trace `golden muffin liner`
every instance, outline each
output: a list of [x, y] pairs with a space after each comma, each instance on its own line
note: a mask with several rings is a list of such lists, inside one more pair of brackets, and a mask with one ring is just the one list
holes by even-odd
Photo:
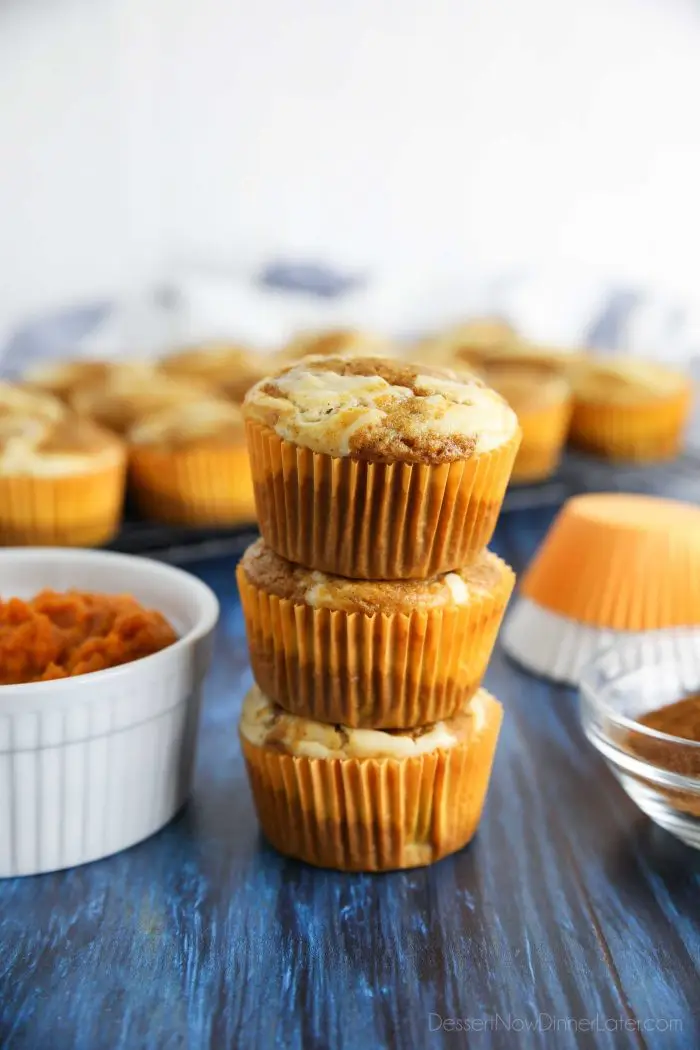
[[614, 459], [642, 462], [650, 462], [674, 458], [681, 450], [684, 430], [692, 404], [692, 393], [689, 387], [678, 393], [665, 398], [641, 400], [637, 403], [618, 405], [589, 401], [579, 397], [575, 399], [570, 432], [571, 443], [580, 448]]
[[265, 836], [278, 851], [313, 865], [347, 871], [383, 871], [424, 866], [458, 850], [469, 842], [478, 828], [486, 796], [502, 718], [502, 706], [490, 695], [484, 724], [455, 746], [404, 759], [305, 758], [250, 743], [241, 733], [241, 742], [256, 811]]
[[498, 449], [468, 459], [435, 466], [400, 463], [382, 464], [316, 453], [279, 437], [271, 427], [248, 420], [246, 425], [259, 525], [265, 542], [279, 555], [297, 564], [351, 578], [374, 579], [427, 578], [465, 565], [491, 541], [520, 439], [519, 431]]
[[125, 462], [118, 462], [106, 468], [69, 476], [0, 475], [0, 544], [6, 546], [18, 545], [43, 546], [91, 546], [103, 544], [113, 538], [120, 526], [125, 485]]
[[572, 404], [569, 396], [556, 402], [538, 407], [529, 408], [517, 412], [522, 432], [522, 439], [512, 471], [511, 480], [517, 483], [528, 483], [544, 480], [552, 475], [557, 468], [569, 428], [572, 411]]
[[453, 716], [478, 689], [485, 673], [515, 578], [511, 568], [501, 561], [503, 573], [492, 593], [473, 594], [468, 604], [405, 612], [368, 614], [312, 606], [272, 595], [250, 581], [240, 563], [236, 575], [245, 617], [251, 663], [255, 680], [265, 695], [290, 713], [318, 721], [367, 728], [404, 728], [428, 724]]
[[700, 507], [654, 496], [617, 494], [589, 494], [571, 499], [562, 508], [523, 577], [520, 593], [539, 607], [581, 624], [618, 631], [647, 631], [669, 627], [700, 626]]
[[140, 511], [146, 517], [169, 524], [204, 525], [231, 525], [255, 521], [255, 503], [249, 462], [245, 444], [167, 450], [136, 446], [132, 447], [130, 458], [130, 485]]

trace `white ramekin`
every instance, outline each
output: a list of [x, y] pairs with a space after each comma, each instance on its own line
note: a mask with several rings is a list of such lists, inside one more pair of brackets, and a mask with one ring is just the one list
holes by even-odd
[[0, 877], [37, 874], [93, 861], [129, 847], [156, 832], [173, 817], [187, 799], [191, 787], [203, 680], [209, 665], [218, 610], [217, 598], [205, 584], [183, 571], [148, 559], [99, 551], [41, 548], [0, 550], [0, 596], [28, 598], [45, 588], [131, 594], [146, 607], [157, 609], [170, 620], [180, 639], [173, 645], [153, 655], [116, 668], [57, 681], [0, 687]]
[[[581, 623], [547, 609], [528, 598], [518, 598], [511, 609], [501, 633], [501, 641], [504, 649], [509, 656], [530, 672], [569, 685], [579, 685], [583, 672], [594, 658], [618, 643], [639, 641], [665, 632], [659, 631], [636, 632], [599, 628]], [[695, 648], [700, 640], [700, 629], [689, 628], [683, 633], [679, 644], [681, 657], [685, 645]]]

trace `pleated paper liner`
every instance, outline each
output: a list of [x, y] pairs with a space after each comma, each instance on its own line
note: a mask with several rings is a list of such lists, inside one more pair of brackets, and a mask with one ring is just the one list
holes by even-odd
[[347, 871], [385, 871], [424, 866], [460, 849], [472, 839], [481, 818], [502, 718], [501, 704], [486, 693], [483, 723], [466, 739], [455, 746], [404, 759], [304, 758], [253, 744], [240, 735], [257, 815], [266, 837], [278, 851], [313, 865]]
[[521, 595], [544, 608], [582, 624], [615, 630], [642, 631], [668, 627], [700, 625], [700, 507], [678, 501], [649, 496], [615, 493], [577, 496], [564, 505], [521, 581]]
[[203, 447], [166, 450], [137, 446], [132, 448], [130, 459], [130, 482], [137, 505], [145, 517], [168, 524], [201, 525], [229, 525], [252, 521], [255, 515], [255, 503], [249, 461], [245, 445], [212, 445]]
[[571, 423], [570, 440], [576, 447], [614, 459], [641, 462], [652, 462], [675, 458], [681, 452], [684, 432], [692, 404], [692, 392], [689, 384], [688, 388], [666, 397], [641, 400], [637, 403], [603, 403], [576, 397]]
[[544, 480], [554, 473], [559, 463], [568, 431], [571, 414], [571, 402], [569, 398], [565, 398], [547, 405], [523, 409], [516, 409], [522, 432], [522, 441], [513, 468], [511, 480], [517, 483], [530, 483]]
[[85, 473], [67, 476], [0, 475], [0, 543], [4, 546], [90, 546], [103, 544], [113, 538], [120, 526], [125, 484], [125, 463], [117, 462], [109, 467]]
[[498, 449], [465, 460], [437, 466], [398, 463], [387, 465], [316, 453], [280, 438], [273, 429], [249, 420], [246, 424], [260, 531], [270, 547], [288, 560], [312, 568], [352, 578], [376, 579], [425, 578], [468, 564], [475, 554], [488, 545], [493, 533], [520, 439], [519, 433]]
[[499, 560], [502, 575], [491, 593], [474, 593], [467, 604], [401, 613], [366, 614], [311, 606], [277, 597], [252, 583], [239, 563], [237, 577], [245, 618], [252, 668], [256, 682], [269, 698], [293, 714], [319, 721], [368, 728], [402, 728], [423, 725], [451, 717], [479, 687], [486, 670], [515, 577], [509, 566]]

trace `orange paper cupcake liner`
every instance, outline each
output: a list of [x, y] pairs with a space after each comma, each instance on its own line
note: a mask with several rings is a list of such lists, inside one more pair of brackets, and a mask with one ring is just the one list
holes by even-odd
[[60, 476], [0, 475], [0, 543], [4, 546], [20, 545], [43, 546], [95, 546], [108, 542], [118, 530], [120, 524], [125, 484], [125, 463], [117, 463], [107, 468], [73, 476]]
[[511, 480], [515, 482], [533, 482], [546, 479], [554, 473], [558, 465], [569, 428], [572, 411], [571, 402], [569, 398], [540, 407], [517, 411], [522, 433], [522, 441], [513, 466]]
[[672, 500], [629, 494], [597, 494], [573, 498], [563, 508], [522, 580], [521, 594], [547, 609], [587, 625], [618, 630], [641, 631], [678, 626], [700, 625], [700, 507]]
[[255, 745], [240, 736], [258, 819], [269, 842], [282, 853], [317, 866], [349, 871], [386, 871], [427, 865], [462, 848], [472, 839], [481, 818], [502, 718], [502, 706], [490, 696], [485, 721], [469, 738], [454, 747], [404, 759], [314, 759], [296, 756]]
[[642, 401], [636, 404], [608, 404], [576, 399], [571, 423], [570, 440], [576, 447], [614, 459], [642, 462], [651, 462], [674, 458], [681, 450], [684, 430], [693, 399], [689, 388], [674, 396], [663, 399]]
[[269, 698], [294, 715], [324, 722], [364, 728], [403, 728], [432, 723], [452, 716], [481, 685], [516, 576], [502, 561], [503, 574], [492, 592], [474, 596], [464, 605], [401, 613], [368, 615], [312, 606], [277, 597], [252, 584], [240, 564], [236, 574], [245, 617], [251, 663], [256, 682]]
[[166, 451], [142, 447], [133, 447], [130, 459], [130, 483], [139, 509], [147, 518], [171, 524], [202, 525], [230, 525], [255, 521], [255, 502], [247, 451], [244, 445]]
[[273, 429], [249, 419], [246, 426], [260, 530], [267, 544], [287, 560], [312, 568], [352, 578], [381, 580], [433, 576], [468, 564], [476, 553], [486, 547], [491, 539], [520, 440], [520, 432], [500, 448], [465, 460], [437, 466], [397, 463], [388, 465], [320, 454], [280, 438]]

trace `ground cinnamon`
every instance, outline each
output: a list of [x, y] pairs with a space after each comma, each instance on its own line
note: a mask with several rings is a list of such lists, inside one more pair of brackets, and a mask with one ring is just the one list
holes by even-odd
[[[639, 723], [659, 732], [691, 741], [700, 742], [700, 692], [686, 697], [676, 702], [653, 711], [638, 719]], [[671, 742], [644, 736], [640, 733], [631, 733], [629, 742], [634, 753], [656, 765], [667, 770], [690, 776], [700, 776], [700, 748], [683, 748]]]
[[[685, 747], [670, 740], [654, 739], [634, 730], [628, 734], [628, 748], [631, 753], [657, 767], [691, 778], [700, 777], [700, 748]], [[688, 696], [676, 702], [657, 709], [638, 719], [639, 724], [670, 736], [700, 743], [700, 692]], [[657, 791], [679, 810], [700, 817], [700, 795], [682, 790], [657, 787]]]

